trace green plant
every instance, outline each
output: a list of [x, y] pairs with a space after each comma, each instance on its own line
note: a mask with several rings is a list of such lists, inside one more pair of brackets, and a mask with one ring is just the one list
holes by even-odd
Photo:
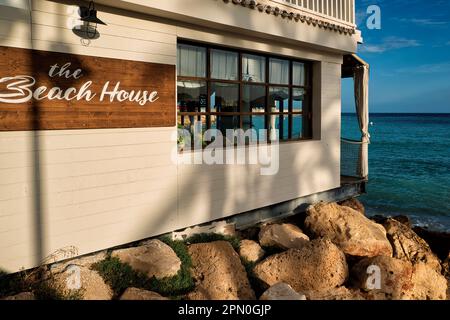
[[22, 292], [33, 292], [37, 300], [78, 300], [82, 298], [82, 290], [73, 291], [69, 292], [65, 292], [56, 286], [51, 280], [51, 278], [44, 279], [45, 268], [41, 267], [31, 270], [23, 271], [13, 274], [7, 274], [3, 271], [0, 275], [0, 297], [4, 296], [15, 295]]
[[123, 263], [117, 258], [110, 256], [96, 264], [92, 268], [100, 273], [100, 274], [113, 290], [116, 298], [120, 296], [127, 287], [135, 287], [157, 292], [163, 295], [176, 298], [190, 291], [194, 288], [194, 283], [190, 271], [192, 263], [185, 244], [181, 241], [174, 241], [167, 238], [160, 239], [171, 247], [175, 252], [181, 261], [181, 267], [176, 276], [159, 279], [154, 278], [156, 277], [148, 278], [145, 274], [133, 270], [130, 265]]

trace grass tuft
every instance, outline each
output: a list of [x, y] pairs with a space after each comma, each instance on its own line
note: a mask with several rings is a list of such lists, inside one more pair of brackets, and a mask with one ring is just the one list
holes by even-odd
[[156, 277], [148, 278], [145, 274], [133, 270], [131, 266], [122, 262], [117, 258], [110, 256], [91, 267], [98, 272], [111, 287], [114, 293], [116, 299], [122, 294], [124, 290], [130, 287], [134, 287], [157, 292], [163, 295], [176, 298], [181, 295], [185, 294], [193, 289], [194, 283], [190, 271], [192, 263], [185, 244], [181, 241], [174, 241], [168, 238], [162, 238], [161, 240], [173, 249], [181, 261], [181, 267], [176, 276], [159, 279], [154, 278]]
[[67, 293], [54, 285], [50, 279], [43, 280], [44, 268], [40, 267], [35, 269], [27, 271], [23, 271], [13, 274], [7, 274], [3, 272], [0, 273], [0, 297], [10, 296], [18, 294], [22, 292], [33, 292], [37, 300], [79, 300], [83, 298], [82, 290], [72, 291]]

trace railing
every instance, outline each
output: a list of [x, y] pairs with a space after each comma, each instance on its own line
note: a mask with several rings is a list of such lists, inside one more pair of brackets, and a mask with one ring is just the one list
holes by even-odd
[[360, 141], [345, 139], [341, 138], [341, 176], [362, 179], [368, 178], [362, 175], [362, 158], [364, 150], [363, 148], [368, 144]]
[[355, 0], [271, 0], [271, 1], [279, 3], [293, 7], [312, 14], [318, 16], [319, 16], [351, 26], [355, 26]]

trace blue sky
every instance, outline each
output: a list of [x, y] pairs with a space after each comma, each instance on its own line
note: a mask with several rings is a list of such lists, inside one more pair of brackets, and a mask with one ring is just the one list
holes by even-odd
[[[371, 65], [370, 94], [370, 112], [450, 112], [450, 0], [357, 0], [357, 19], [358, 27], [362, 32], [364, 44], [360, 46], [358, 54]], [[378, 5], [381, 10], [381, 30], [369, 30], [366, 25], [367, 18], [371, 15], [366, 13], [367, 9], [371, 5]], [[354, 112], [354, 106], [351, 80], [345, 80], [343, 84], [343, 112]]]

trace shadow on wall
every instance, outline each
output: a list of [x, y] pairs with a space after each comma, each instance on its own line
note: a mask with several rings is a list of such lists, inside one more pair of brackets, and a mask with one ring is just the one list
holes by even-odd
[[[300, 194], [308, 184], [316, 189], [321, 181], [333, 180], [335, 176], [335, 171], [330, 170], [329, 161], [339, 163], [339, 156], [324, 143], [320, 149], [321, 153], [301, 154], [292, 149], [285, 153], [280, 162], [280, 172], [276, 175], [262, 177], [250, 174], [238, 178], [240, 184], [236, 184], [236, 175], [227, 165], [217, 165], [212, 169], [205, 170], [205, 166], [199, 165], [190, 169], [190, 174], [179, 181], [180, 175], [174, 184], [168, 189], [166, 197], [170, 198], [176, 190], [178, 201], [166, 201], [159, 214], [160, 225], [138, 222], [134, 234], [147, 234], [153, 236], [167, 223], [166, 219], [170, 219], [173, 212], [177, 212], [177, 228], [189, 227], [180, 222], [189, 220], [202, 222], [218, 219], [222, 213], [230, 211], [230, 207], [234, 208], [245, 207], [248, 202], [257, 199], [272, 199], [273, 193], [281, 188], [292, 194]], [[32, 154], [33, 176], [33, 220], [34, 228], [33, 232], [35, 259], [35, 265], [39, 264], [44, 260], [48, 247], [44, 240], [48, 238], [48, 223], [45, 219], [45, 171], [42, 149], [41, 116], [44, 109], [41, 102], [34, 100], [30, 107], [33, 114], [32, 144], [34, 152]], [[41, 65], [45, 58], [45, 53], [30, 54], [31, 72], [36, 78], [38, 84], [48, 77]], [[335, 112], [327, 106], [322, 106], [322, 132], [334, 132], [336, 125]], [[51, 51], [71, 53], [72, 45], [65, 45], [65, 37], [61, 34], [56, 36], [46, 50]], [[289, 180], [290, 174], [300, 162], [303, 171], [302, 180], [298, 179], [290, 186], [283, 185], [284, 181]], [[208, 216], [194, 217], [200, 214], [192, 211], [199, 201], [204, 202]], [[62, 82], [56, 77], [51, 79], [51, 85], [65, 88], [77, 84], [66, 81]], [[226, 10], [221, 14], [230, 14], [239, 25], [238, 17], [233, 13], [239, 10], [251, 10], [230, 5], [230, 10]], [[279, 22], [286, 31], [294, 26], [296, 22], [278, 18]], [[66, 12], [61, 12], [58, 16], [58, 23], [66, 23]], [[33, 28], [30, 26], [30, 47], [34, 48]], [[218, 30], [217, 34], [222, 37], [222, 44], [227, 45], [225, 35]], [[229, 186], [239, 185], [239, 190], [228, 190]], [[20, 23], [15, 21], [6, 32], [12, 32], [15, 23]], [[209, 189], [214, 185], [218, 185], [224, 188]], [[241, 35], [235, 35], [240, 38], [251, 39]], [[83, 69], [84, 74], [88, 74], [90, 70]], [[181, 197], [183, 197], [182, 207], [179, 207]], [[254, 15], [249, 15], [249, 20], [254, 19]], [[316, 142], [301, 142], [310, 145]], [[215, 178], [210, 178], [213, 169]], [[323, 134], [322, 138], [329, 138], [327, 134]], [[108, 12], [113, 12], [109, 9], [101, 8]], [[195, 218], [185, 219], [187, 215]], [[75, 65], [79, 61], [71, 61]], [[149, 212], [153, 205], [149, 204]], [[136, 18], [136, 13], [130, 15]], [[173, 147], [176, 148], [176, 140]], [[333, 105], [338, 102], [334, 100]]]

